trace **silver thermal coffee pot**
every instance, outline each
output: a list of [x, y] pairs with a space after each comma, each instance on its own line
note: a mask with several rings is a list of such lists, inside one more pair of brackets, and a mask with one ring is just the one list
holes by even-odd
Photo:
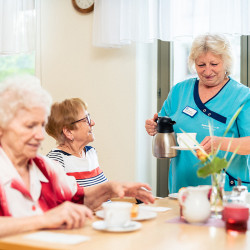
[[159, 117], [157, 120], [157, 133], [153, 138], [152, 147], [153, 155], [157, 158], [171, 158], [176, 157], [177, 154], [176, 149], [172, 148], [172, 146], [176, 146], [176, 139], [175, 134], [173, 128], [173, 126], [176, 122], [172, 120], [168, 117], [164, 116], [165, 117]]

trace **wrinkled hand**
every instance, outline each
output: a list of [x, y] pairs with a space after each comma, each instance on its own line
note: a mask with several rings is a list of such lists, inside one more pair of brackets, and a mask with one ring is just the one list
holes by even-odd
[[115, 182], [111, 182], [113, 183], [109, 183], [112, 185], [113, 197], [117, 196], [121, 198], [124, 198], [125, 196], [129, 197], [133, 197], [140, 200], [146, 204], [150, 203], [154, 203], [155, 198], [154, 197], [151, 192], [151, 189], [149, 185], [142, 183], [122, 183], [122, 184]]
[[157, 113], [153, 115], [155, 116], [151, 119], [146, 120], [145, 125], [146, 130], [149, 135], [153, 136], [157, 133], [156, 129], [157, 125], [156, 121], [158, 117], [158, 114]]
[[86, 218], [88, 218], [92, 219], [93, 215], [92, 216], [92, 211], [84, 205], [76, 204], [66, 201], [57, 207], [52, 209], [48, 211], [41, 216], [45, 217], [43, 218], [44, 224], [45, 222], [44, 228], [63, 228], [68, 229], [79, 228], [83, 227], [84, 224], [86, 220]]
[[213, 136], [206, 136], [202, 142], [201, 141], [200, 145], [203, 146], [204, 151], [209, 154], [210, 152], [211, 154], [212, 148], [215, 152], [218, 148], [218, 147], [222, 141], [222, 138], [221, 137]]

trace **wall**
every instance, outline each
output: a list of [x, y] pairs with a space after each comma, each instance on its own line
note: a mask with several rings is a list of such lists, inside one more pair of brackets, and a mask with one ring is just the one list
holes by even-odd
[[[109, 179], [124, 180], [130, 180], [134, 182], [136, 173], [135, 158], [135, 121], [136, 65], [136, 59], [135, 46], [128, 46], [121, 49], [110, 49], [94, 48], [92, 45], [92, 29], [93, 13], [85, 15], [80, 14], [74, 10], [70, 0], [43, 0], [40, 2], [41, 8], [41, 15], [40, 19], [41, 25], [40, 54], [40, 75], [43, 85], [52, 95], [54, 101], [59, 101], [66, 98], [79, 97], [88, 103], [89, 108], [89, 112], [96, 123], [94, 130], [96, 139], [93, 145], [98, 150], [99, 162], [102, 168]], [[41, 153], [47, 153], [54, 144], [53, 140], [47, 137], [42, 147]]]

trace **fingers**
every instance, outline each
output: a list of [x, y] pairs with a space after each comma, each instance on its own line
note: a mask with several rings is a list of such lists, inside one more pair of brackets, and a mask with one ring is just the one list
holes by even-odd
[[68, 229], [79, 228], [83, 226], [86, 220], [86, 218], [88, 218], [92, 219], [93, 217], [92, 211], [85, 206], [84, 205], [76, 204], [69, 202], [64, 202], [64, 203], [55, 208], [50, 210], [44, 214], [45, 220], [47, 221], [46, 228], [64, 228]]
[[153, 119], [155, 121], [157, 121], [158, 117], [158, 113], [155, 113]]
[[155, 199], [155, 198], [152, 194], [146, 193], [138, 193], [138, 196], [137, 194], [136, 199], [138, 199], [146, 204], [153, 203], [154, 203]]
[[146, 204], [150, 203], [154, 203], [155, 199], [155, 198], [149, 190], [145, 189], [143, 187], [139, 189], [135, 197], [136, 198], [142, 201]]
[[87, 218], [91, 218], [93, 217], [92, 212], [91, 210], [84, 206], [76, 204], [73, 204], [78, 206], [74, 206], [74, 207], [69, 213], [69, 218], [70, 216], [69, 223], [66, 223], [68, 229], [79, 228], [83, 227], [85, 223], [86, 219]]
[[146, 189], [147, 191], [151, 191], [152, 190], [150, 186], [148, 184], [140, 183], [139, 182], [139, 186], [140, 184], [142, 189]]
[[129, 197], [133, 197], [139, 199], [145, 203], [153, 203], [155, 199], [151, 192], [151, 188], [148, 184], [140, 183], [122, 183], [114, 182], [110, 181], [109, 184], [111, 188], [111, 191], [113, 195], [110, 197], [118, 197], [122, 198], [125, 196]]
[[88, 218], [92, 219], [93, 217], [92, 211], [85, 206], [77, 204], [72, 204], [72, 206], [70, 205], [71, 206], [67, 209], [71, 209], [66, 212], [65, 228], [69, 229], [80, 228], [84, 226], [86, 219], [87, 218]]
[[84, 225], [85, 217], [83, 218], [80, 213], [79, 213], [76, 211], [71, 211], [69, 214], [68, 212], [65, 218], [64, 227], [64, 228], [68, 229], [79, 228], [83, 226]]
[[208, 143], [211, 139], [211, 137], [210, 136], [206, 136], [200, 144], [202, 146], [203, 146]]
[[210, 136], [206, 136], [203, 141], [202, 141], [200, 145], [204, 148], [203, 149], [206, 153], [210, 153], [211, 151], [211, 137]]
[[156, 131], [157, 125], [156, 121], [158, 117], [158, 116], [157, 112], [156, 115], [155, 113], [153, 119], [150, 119], [146, 120], [145, 125], [146, 130], [149, 135], [153, 136], [158, 132]]
[[136, 198], [142, 201], [147, 204], [149, 203], [153, 203], [155, 199], [151, 192], [151, 189], [149, 185], [142, 183], [130, 183], [124, 185], [125, 189], [125, 196], [135, 197]]

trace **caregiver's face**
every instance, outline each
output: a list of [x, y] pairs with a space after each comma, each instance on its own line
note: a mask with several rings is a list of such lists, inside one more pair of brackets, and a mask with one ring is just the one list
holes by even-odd
[[0, 133], [1, 145], [10, 158], [14, 158], [16, 160], [28, 160], [35, 157], [42, 140], [44, 139], [44, 128], [45, 124], [46, 112], [44, 108], [40, 107], [35, 107], [28, 109], [20, 109], [13, 119], [6, 128], [0, 128]]
[[217, 86], [221, 84], [222, 84], [225, 79], [225, 70], [224, 63], [221, 56], [220, 55], [216, 55], [211, 52], [207, 52], [200, 55], [195, 61], [195, 65], [197, 73], [200, 79], [200, 83], [205, 85], [209, 87]]

